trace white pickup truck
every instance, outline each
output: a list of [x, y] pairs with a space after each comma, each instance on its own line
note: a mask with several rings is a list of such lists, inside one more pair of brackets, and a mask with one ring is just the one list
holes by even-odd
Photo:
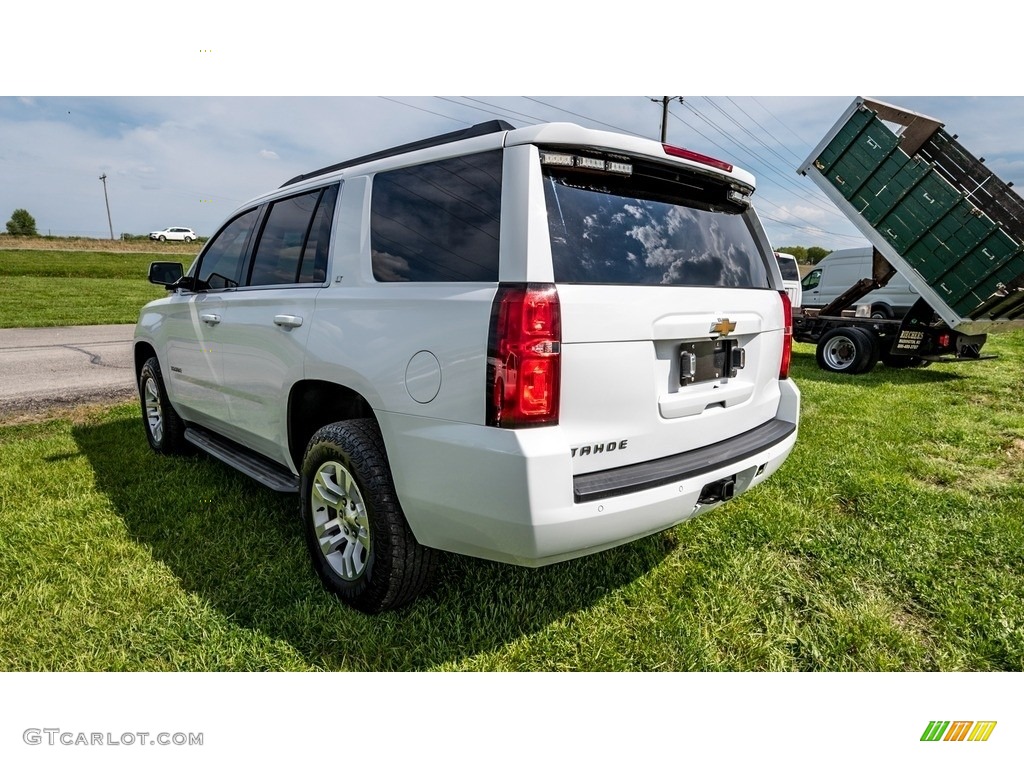
[[197, 446], [273, 489], [299, 494], [310, 556], [324, 584], [357, 609], [374, 613], [410, 602], [429, 585], [438, 550], [535, 567], [599, 551], [662, 530], [718, 505], [767, 479], [784, 461], [796, 442], [800, 394], [789, 378], [791, 312], [777, 263], [750, 202], [755, 179], [727, 163], [654, 141], [559, 123], [520, 128], [494, 121], [306, 173], [235, 211], [187, 271], [179, 264], [153, 263], [149, 278], [170, 292], [141, 310], [134, 350], [146, 434], [153, 449], [170, 455]]

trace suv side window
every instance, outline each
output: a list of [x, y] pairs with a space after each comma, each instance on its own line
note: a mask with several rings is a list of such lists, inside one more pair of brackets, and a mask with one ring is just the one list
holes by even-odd
[[495, 282], [498, 278], [498, 256], [502, 163], [502, 151], [496, 150], [380, 173], [374, 177], [371, 204], [370, 244], [374, 278], [382, 282], [418, 281], [435, 282], [462, 281]]
[[323, 282], [325, 278], [331, 224], [338, 186], [334, 185], [328, 188], [315, 190], [271, 203], [255, 251], [247, 285], [254, 286]]
[[253, 209], [232, 220], [212, 239], [203, 253], [197, 271], [198, 288], [219, 289], [237, 287], [249, 237], [257, 217], [257, 209]]

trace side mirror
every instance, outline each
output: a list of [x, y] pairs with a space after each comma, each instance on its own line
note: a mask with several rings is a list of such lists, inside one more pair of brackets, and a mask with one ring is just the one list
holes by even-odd
[[149, 282], [158, 285], [162, 285], [169, 288], [177, 283], [182, 277], [184, 273], [182, 264], [171, 262], [154, 262], [150, 264], [148, 278]]

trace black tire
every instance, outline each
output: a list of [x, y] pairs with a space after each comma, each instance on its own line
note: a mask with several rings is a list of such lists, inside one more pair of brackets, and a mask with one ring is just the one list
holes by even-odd
[[164, 235], [160, 235], [157, 239], [161, 242], [165, 242], [166, 241], [166, 237]]
[[880, 345], [877, 337], [871, 332], [863, 328], [853, 326], [852, 331], [860, 334], [863, 338], [868, 351], [866, 358], [861, 368], [855, 373], [869, 373], [874, 369], [880, 359], [881, 351]]
[[895, 314], [891, 307], [882, 303], [872, 305], [870, 315], [872, 319], [891, 319], [895, 317]]
[[833, 329], [824, 334], [818, 342], [816, 350], [816, 361], [820, 368], [833, 373], [856, 374], [864, 373], [873, 362], [877, 362], [877, 345], [870, 334], [853, 326]]
[[186, 243], [190, 243], [193, 239], [193, 238], [189, 236], [185, 236], [184, 238], [184, 242]]
[[355, 419], [327, 425], [314, 434], [308, 445], [301, 467], [301, 506], [305, 538], [314, 567], [324, 585], [344, 602], [360, 611], [372, 614], [396, 608], [411, 602], [428, 589], [432, 582], [438, 553], [422, 546], [416, 540], [399, 505], [380, 432], [375, 422], [369, 419]]
[[140, 372], [138, 385], [144, 430], [151, 448], [158, 453], [169, 455], [185, 454], [190, 452], [190, 447], [184, 438], [185, 424], [169, 401], [157, 357], [152, 357], [146, 361]]

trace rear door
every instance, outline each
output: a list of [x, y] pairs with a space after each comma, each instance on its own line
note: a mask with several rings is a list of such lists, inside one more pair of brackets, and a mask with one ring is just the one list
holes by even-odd
[[541, 165], [553, 270], [562, 313], [562, 397], [559, 423], [570, 444], [574, 474], [603, 470], [694, 450], [751, 431], [776, 417], [780, 398], [778, 379], [784, 339], [784, 307], [778, 270], [757, 219], [731, 181], [716, 176], [634, 158], [631, 162], [618, 161], [614, 175], [554, 165]]

